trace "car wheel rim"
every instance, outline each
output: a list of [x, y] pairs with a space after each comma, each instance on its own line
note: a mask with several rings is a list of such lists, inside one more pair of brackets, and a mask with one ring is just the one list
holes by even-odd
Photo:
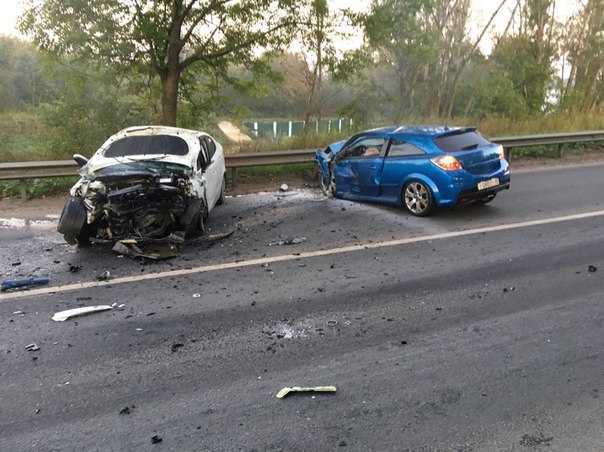
[[405, 203], [408, 209], [412, 212], [416, 214], [420, 214], [424, 212], [428, 207], [429, 203], [429, 195], [427, 189], [423, 184], [419, 183], [412, 183], [407, 186], [405, 192]]
[[322, 171], [319, 168], [319, 178], [322, 191], [327, 195], [334, 194], [335, 192], [335, 179], [333, 173], [334, 172], [330, 172], [328, 178], [328, 182], [329, 183], [325, 184]]

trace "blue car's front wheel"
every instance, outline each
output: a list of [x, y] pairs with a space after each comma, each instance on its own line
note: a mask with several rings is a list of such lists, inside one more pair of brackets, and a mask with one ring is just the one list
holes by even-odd
[[415, 216], [425, 217], [431, 214], [435, 206], [434, 198], [430, 189], [425, 183], [414, 179], [406, 184], [403, 190], [403, 204], [409, 213]]
[[329, 170], [328, 177], [327, 176], [328, 181], [326, 184], [324, 174], [320, 166], [317, 165], [318, 176], [320, 185], [323, 192], [326, 196], [335, 195], [336, 190], [334, 172], [333, 174], [333, 169], [330, 164]]

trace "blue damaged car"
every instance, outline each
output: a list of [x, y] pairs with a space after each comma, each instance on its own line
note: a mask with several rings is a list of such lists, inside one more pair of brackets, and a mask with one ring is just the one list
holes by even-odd
[[437, 207], [468, 203], [483, 204], [492, 201], [497, 193], [510, 188], [510, 170], [502, 146], [491, 142], [485, 138], [473, 127], [421, 126], [394, 126], [360, 132], [345, 140], [331, 144], [324, 150], [316, 151], [316, 161], [320, 169], [319, 178], [324, 193], [351, 200], [377, 202], [404, 207], [414, 216], [429, 216]]

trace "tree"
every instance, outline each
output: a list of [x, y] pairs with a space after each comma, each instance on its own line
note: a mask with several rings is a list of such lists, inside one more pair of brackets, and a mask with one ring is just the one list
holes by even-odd
[[17, 110], [27, 107], [36, 107], [42, 102], [48, 101], [53, 98], [53, 81], [43, 75], [43, 58], [32, 44], [15, 38], [0, 36], [0, 111], [7, 110]]
[[367, 14], [361, 14], [357, 16], [364, 29], [368, 45], [368, 52], [374, 56], [374, 63], [390, 68], [393, 84], [390, 97], [396, 104], [394, 118], [398, 123], [404, 114], [419, 114], [429, 117], [450, 117], [453, 110], [460, 78], [463, 70], [478, 51], [478, 47], [486, 32], [507, 0], [501, 0], [493, 14], [483, 27], [476, 40], [470, 39], [468, 29], [471, 1], [467, 0], [377, 0], [372, 3], [372, 10]]
[[60, 55], [68, 55], [77, 60], [97, 62], [119, 71], [137, 70], [140, 74], [159, 78], [161, 82], [161, 122], [166, 125], [176, 125], [179, 95], [192, 91], [186, 83], [197, 79], [189, 74], [195, 72], [209, 78], [227, 79], [230, 64], [242, 65], [253, 71], [266, 69], [266, 63], [257, 57], [260, 48], [278, 47], [288, 43], [297, 24], [296, 20], [299, 2], [292, 0], [28, 0], [28, 5], [20, 23], [21, 30], [33, 36], [34, 41], [41, 49]]
[[568, 108], [574, 108], [580, 111], [593, 111], [604, 108], [604, 0], [588, 0], [582, 10], [572, 18], [564, 46], [566, 60], [570, 63], [570, 71], [563, 92], [563, 103]]
[[538, 114], [544, 111], [549, 90], [552, 84], [554, 74], [553, 63], [557, 55], [556, 26], [553, 12], [555, 7], [555, 0], [526, 0], [514, 10], [516, 15], [517, 29], [513, 34], [502, 34], [491, 54], [490, 63], [495, 66], [497, 71], [511, 81], [515, 92], [524, 99], [526, 113]]

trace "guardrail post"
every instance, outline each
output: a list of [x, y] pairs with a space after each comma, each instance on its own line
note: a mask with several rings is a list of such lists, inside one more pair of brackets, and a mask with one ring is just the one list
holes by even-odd
[[562, 158], [564, 154], [564, 145], [563, 143], [559, 143], [558, 146], [558, 158]]
[[232, 167], [231, 170], [231, 187], [234, 188], [236, 187], [237, 175], [237, 167]]
[[26, 201], [27, 199], [27, 183], [26, 179], [19, 179], [20, 189], [20, 196], [23, 201]]
[[509, 164], [511, 161], [512, 153], [510, 148], [504, 148], [504, 157], [508, 162]]

